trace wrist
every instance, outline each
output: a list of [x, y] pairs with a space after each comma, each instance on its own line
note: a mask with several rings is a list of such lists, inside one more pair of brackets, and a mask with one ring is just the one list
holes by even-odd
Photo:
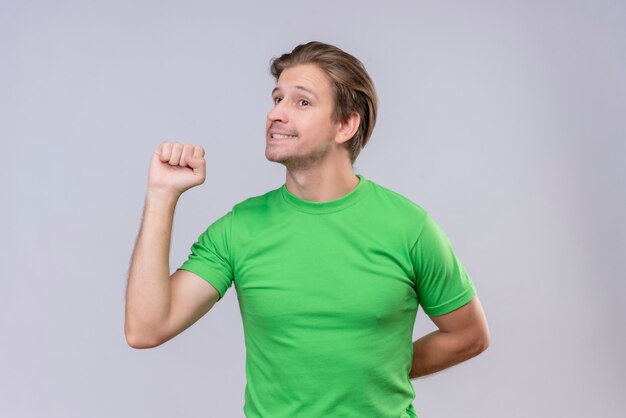
[[182, 193], [175, 191], [162, 189], [148, 188], [145, 198], [146, 204], [156, 204], [160, 206], [165, 204], [166, 205], [175, 205], [180, 197]]

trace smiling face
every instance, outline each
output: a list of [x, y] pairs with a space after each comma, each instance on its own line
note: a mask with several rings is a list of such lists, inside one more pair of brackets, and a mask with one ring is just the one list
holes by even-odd
[[334, 100], [329, 78], [318, 66], [311, 64], [304, 64], [285, 69], [281, 74], [272, 93], [274, 105], [267, 115], [266, 126], [266, 147], [265, 156], [270, 161], [282, 163], [289, 169], [306, 169], [322, 162], [332, 153], [341, 152], [342, 144], [335, 141], [340, 124], [333, 122], [332, 115]]

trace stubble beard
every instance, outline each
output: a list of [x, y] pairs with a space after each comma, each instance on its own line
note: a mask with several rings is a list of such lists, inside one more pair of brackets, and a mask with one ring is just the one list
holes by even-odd
[[266, 158], [270, 161], [282, 164], [290, 171], [299, 171], [308, 170], [324, 161], [330, 151], [330, 147], [323, 147], [316, 149], [305, 155], [291, 155], [291, 154], [284, 156], [273, 157], [271, 152], [266, 151]]

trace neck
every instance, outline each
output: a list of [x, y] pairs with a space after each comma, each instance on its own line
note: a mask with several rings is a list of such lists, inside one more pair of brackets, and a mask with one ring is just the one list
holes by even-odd
[[291, 171], [287, 169], [286, 180], [286, 187], [289, 192], [302, 199], [310, 201], [319, 202], [333, 200], [343, 196], [354, 190], [359, 183], [359, 178], [355, 175], [351, 166], [338, 166], [330, 168], [326, 167], [322, 170]]

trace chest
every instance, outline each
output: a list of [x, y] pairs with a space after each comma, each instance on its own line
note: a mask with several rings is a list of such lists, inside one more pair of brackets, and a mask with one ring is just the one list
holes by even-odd
[[245, 238], [238, 248], [235, 276], [235, 285], [244, 322], [252, 323], [267, 330], [284, 328], [287, 324], [293, 327], [308, 326], [313, 320], [319, 329], [335, 330], [339, 327], [364, 328], [378, 327], [402, 320], [415, 311], [417, 306], [407, 246], [401, 235], [380, 227], [365, 228], [362, 222], [358, 224], [348, 221], [336, 222], [326, 219], [322, 221], [315, 217], [288, 223], [274, 222], [240, 236]]

